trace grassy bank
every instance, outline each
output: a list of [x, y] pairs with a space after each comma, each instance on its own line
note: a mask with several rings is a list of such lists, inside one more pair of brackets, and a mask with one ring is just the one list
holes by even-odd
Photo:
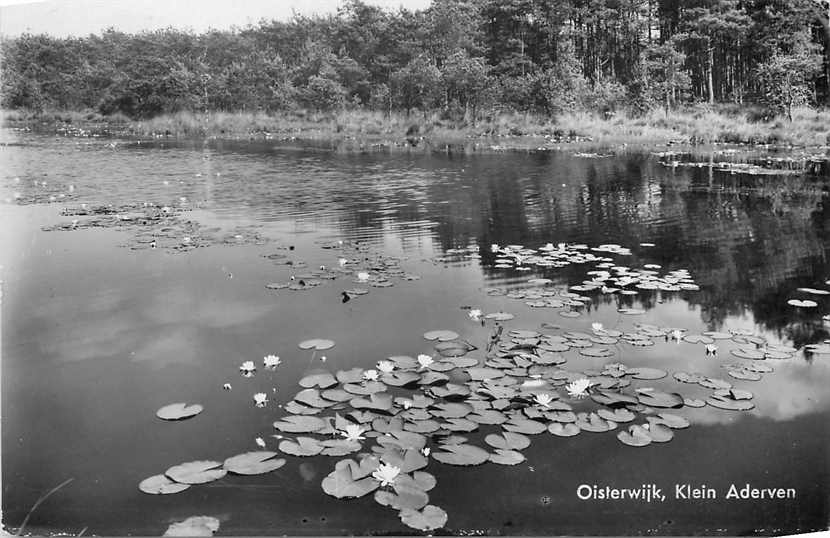
[[474, 122], [442, 118], [440, 114], [391, 114], [362, 110], [347, 110], [331, 113], [294, 112], [275, 115], [260, 113], [195, 113], [185, 112], [136, 121], [120, 116], [102, 116], [93, 112], [65, 112], [30, 115], [14, 111], [5, 113], [4, 125], [72, 126], [83, 127], [105, 126], [114, 133], [147, 136], [245, 138], [290, 138], [312, 140], [355, 140], [359, 142], [404, 144], [425, 141], [434, 145], [479, 140], [488, 146], [530, 148], [576, 142], [598, 148], [611, 149], [625, 145], [698, 144], [725, 143], [816, 147], [830, 144], [830, 111], [796, 110], [792, 123], [783, 117], [770, 120], [753, 120], [754, 110], [720, 107], [675, 111], [667, 115], [659, 110], [637, 118], [623, 114], [607, 117], [586, 113], [569, 113], [555, 118], [532, 114], [502, 113]]

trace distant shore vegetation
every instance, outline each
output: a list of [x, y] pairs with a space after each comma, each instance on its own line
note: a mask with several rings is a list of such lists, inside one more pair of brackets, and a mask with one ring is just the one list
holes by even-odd
[[568, 136], [757, 143], [827, 144], [830, 114], [821, 110], [830, 102], [830, 3], [826, 0], [604, 0], [599, 2], [539, 0], [434, 0], [428, 9], [388, 11], [356, 0], [346, 0], [335, 15], [268, 21], [234, 30], [197, 33], [172, 29], [133, 34], [111, 30], [79, 39], [26, 34], [1, 40], [2, 76], [0, 103], [9, 121], [48, 117], [130, 123], [134, 131], [203, 136], [227, 133], [275, 133], [432, 136]]

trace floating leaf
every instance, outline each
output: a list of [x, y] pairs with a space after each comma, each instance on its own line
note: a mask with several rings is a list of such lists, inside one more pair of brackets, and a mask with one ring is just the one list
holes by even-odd
[[496, 321], [506, 321], [514, 319], [515, 315], [505, 312], [500, 311], [493, 313], [489, 313], [484, 316], [486, 319], [490, 319]]
[[422, 471], [415, 471], [412, 476], [415, 481], [420, 489], [424, 491], [429, 491], [437, 485], [437, 481], [435, 477], [429, 473]]
[[568, 437], [577, 435], [580, 431], [580, 427], [575, 424], [570, 423], [564, 424], [557, 422], [553, 422], [548, 426], [548, 430], [551, 434], [563, 437]]
[[310, 339], [302, 342], [299, 345], [300, 348], [305, 350], [309, 349], [322, 350], [326, 350], [334, 347], [335, 343], [334, 341], [323, 339]]
[[715, 394], [706, 399], [706, 403], [714, 407], [727, 410], [731, 410], [744, 411], [754, 409], [754, 404], [747, 400], [737, 400], [723, 395]]
[[525, 461], [525, 457], [521, 453], [514, 450], [497, 449], [494, 454], [489, 455], [489, 461], [493, 463], [504, 465], [516, 465]]
[[283, 432], [292, 433], [311, 433], [322, 429], [327, 426], [326, 422], [319, 418], [310, 416], [287, 416], [281, 420], [273, 423], [274, 427]]
[[338, 382], [329, 372], [323, 372], [305, 376], [299, 381], [299, 385], [306, 388], [318, 387], [321, 389], [327, 389], [335, 386]]
[[322, 480], [322, 490], [329, 495], [339, 498], [358, 498], [366, 495], [376, 490], [381, 484], [373, 478], [369, 477], [357, 479], [353, 478], [352, 469], [358, 466], [351, 460], [341, 460], [336, 464], [335, 469]]
[[421, 376], [413, 372], [399, 371], [394, 371], [390, 373], [382, 375], [381, 378], [382, 382], [390, 386], [396, 386], [400, 387], [416, 383], [421, 379]]
[[444, 423], [441, 424], [441, 427], [447, 430], [457, 432], [472, 432], [479, 428], [477, 423], [463, 418], [454, 418], [448, 420]]
[[336, 378], [339, 382], [344, 384], [355, 383], [359, 383], [363, 381], [363, 374], [364, 370], [361, 368], [354, 368], [344, 371], [342, 370], [337, 372]]
[[429, 531], [441, 528], [447, 523], [447, 515], [445, 511], [440, 508], [433, 505], [428, 505], [421, 510], [404, 510], [400, 511], [400, 518], [404, 524], [412, 528], [423, 531]]
[[435, 330], [424, 333], [423, 337], [428, 340], [437, 340], [440, 342], [448, 341], [457, 339], [460, 336], [455, 332], [447, 330]]
[[633, 425], [617, 434], [617, 438], [624, 444], [635, 447], [641, 447], [649, 445], [652, 441], [652, 439], [646, 430], [641, 426], [637, 425]]
[[626, 374], [631, 375], [634, 379], [647, 380], [654, 380], [666, 377], [667, 373], [663, 370], [654, 368], [640, 367], [635, 368], [628, 368]]
[[403, 457], [398, 450], [392, 450], [384, 449], [385, 450], [380, 456], [380, 460], [395, 467], [399, 468], [401, 473], [409, 473], [423, 468], [428, 465], [428, 459], [422, 454], [420, 450], [412, 449], [404, 450]]
[[426, 446], [426, 437], [418, 433], [400, 430], [392, 430], [385, 435], [378, 438], [377, 443], [384, 447], [390, 447], [397, 448], [401, 450], [407, 450], [409, 449], [420, 450]]
[[682, 395], [675, 393], [667, 393], [652, 389], [638, 389], [638, 399], [641, 404], [652, 407], [671, 408], [683, 406], [683, 399]]
[[494, 425], [502, 424], [509, 419], [501, 412], [493, 409], [484, 409], [470, 414], [465, 417], [468, 420], [475, 422], [479, 424]]
[[714, 339], [710, 336], [699, 334], [690, 334], [683, 337], [683, 341], [694, 344], [709, 344], [713, 343]]
[[295, 401], [311, 407], [321, 408], [325, 408], [335, 405], [334, 401], [322, 398], [319, 390], [315, 388], [309, 388], [301, 391], [295, 395], [294, 400]]
[[700, 399], [694, 398], [684, 398], [684, 405], [688, 407], [695, 408], [700, 408], [705, 406], [706, 402]]
[[369, 398], [355, 398], [350, 401], [351, 406], [356, 409], [369, 409], [374, 411], [387, 412], [391, 410], [393, 403], [393, 395], [385, 394], [372, 393]]
[[534, 435], [542, 433], [547, 429], [545, 424], [534, 420], [519, 418], [513, 418], [502, 425], [502, 429], [512, 432]]
[[287, 439], [280, 442], [278, 446], [280, 451], [287, 454], [300, 457], [307, 457], [314, 456], [321, 453], [324, 448], [316, 439], [308, 437], [299, 437], [294, 441]]
[[286, 459], [275, 459], [277, 452], [267, 451], [256, 451], [245, 453], [226, 459], [223, 465], [224, 469], [231, 473], [243, 475], [255, 475], [268, 473], [278, 469], [286, 463]]
[[469, 404], [463, 403], [446, 402], [444, 403], [435, 404], [430, 411], [433, 416], [441, 417], [447, 419], [464, 417], [471, 413], [474, 409]]
[[616, 423], [602, 418], [596, 413], [578, 413], [576, 424], [581, 430], [598, 433], [609, 431], [616, 428]]
[[189, 488], [190, 484], [184, 484], [173, 481], [163, 474], [159, 474], [144, 479], [139, 485], [139, 489], [143, 492], [149, 494], [176, 494]]
[[613, 356], [615, 353], [611, 349], [602, 347], [588, 347], [586, 348], [580, 349], [579, 353], [582, 355], [592, 357], [596, 357], [600, 358]]
[[765, 358], [765, 353], [762, 351], [757, 349], [741, 348], [731, 350], [731, 354], [740, 358], [755, 360], [761, 360]]
[[491, 379], [496, 379], [504, 376], [504, 374], [501, 370], [492, 368], [480, 367], [482, 368], [469, 368], [467, 371], [473, 381], [481, 381]]
[[474, 445], [464, 444], [446, 445], [442, 446], [442, 451], [436, 451], [432, 453], [432, 457], [438, 461], [446, 464], [466, 466], [467, 465], [478, 465], [488, 461], [490, 455], [487, 451]]
[[485, 442], [489, 445], [497, 449], [514, 450], [522, 450], [530, 446], [531, 442], [529, 438], [521, 434], [507, 431], [500, 434], [490, 434], [485, 437]]
[[456, 341], [441, 342], [435, 345], [435, 350], [443, 357], [447, 358], [460, 357], [477, 348], [467, 342], [462, 340], [454, 340]]
[[407, 431], [419, 433], [431, 433], [437, 431], [441, 428], [440, 424], [434, 420], [429, 419], [425, 420], [415, 420], [408, 422], [404, 425], [404, 429]]
[[175, 403], [164, 406], [155, 413], [157, 417], [164, 420], [181, 420], [193, 417], [203, 411], [203, 406], [196, 404], [189, 405], [185, 403]]
[[829, 295], [830, 291], [821, 289], [809, 288], [797, 288], [797, 291], [810, 294], [817, 295]]
[[660, 413], [655, 416], [648, 417], [648, 421], [653, 424], [661, 424], [673, 429], [682, 429], [690, 426], [690, 422], [684, 417], [668, 413]]
[[227, 472], [225, 469], [219, 468], [222, 464], [221, 462], [205, 460], [199, 460], [185, 463], [171, 467], [164, 474], [172, 480], [184, 484], [201, 484], [211, 482], [219, 479], [225, 476]]
[[597, 414], [603, 419], [619, 423], [623, 423], [632, 421], [635, 419], [636, 415], [627, 409], [621, 408], [611, 410], [607, 409], [598, 409]]
[[429, 496], [422, 490], [416, 487], [409, 487], [400, 485], [396, 482], [393, 486], [395, 491], [381, 490], [376, 491], [374, 497], [376, 501], [383, 506], [388, 506], [397, 510], [417, 510], [426, 506], [429, 501]]
[[212, 536], [220, 528], [220, 522], [217, 518], [208, 516], [192, 516], [181, 522], [172, 523], [162, 536]]

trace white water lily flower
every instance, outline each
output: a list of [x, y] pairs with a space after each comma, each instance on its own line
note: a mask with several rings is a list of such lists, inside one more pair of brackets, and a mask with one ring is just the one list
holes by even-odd
[[274, 369], [280, 364], [281, 364], [281, 360], [278, 356], [274, 355], [268, 355], [263, 358], [265, 368]]
[[491, 252], [495, 253], [499, 251], [499, 246], [496, 244], [491, 244]]
[[267, 395], [264, 393], [256, 393], [253, 397], [256, 406], [261, 408], [266, 406], [268, 401], [267, 399]]
[[370, 369], [372, 370], [367, 370], [363, 372], [363, 376], [364, 380], [371, 381], [376, 381], [378, 378], [378, 374], [377, 370]]
[[358, 272], [357, 277], [359, 281], [367, 281], [369, 278], [369, 273], [367, 272]]
[[400, 468], [389, 464], [383, 463], [372, 473], [372, 477], [376, 480], [380, 481], [382, 487], [394, 484], [400, 472]]
[[396, 365], [392, 362], [387, 360], [382, 360], [378, 361], [376, 365], [377, 369], [384, 373], [389, 373], [393, 371]]
[[341, 436], [345, 437], [346, 441], [357, 441], [365, 439], [365, 438], [362, 434], [366, 432], [366, 430], [358, 425], [354, 424], [346, 425], [345, 429], [338, 432]]
[[417, 356], [417, 360], [420, 365], [420, 369], [424, 369], [429, 368], [429, 366], [435, 362], [431, 356], [423, 354]]
[[431, 449], [428, 447], [424, 447], [421, 451], [424, 456], [429, 456]]
[[534, 399], [536, 403], [545, 407], [549, 407], [550, 403], [554, 401], [554, 398], [550, 394], [544, 393], [538, 393], [534, 395]]
[[264, 440], [260, 437], [256, 437], [258, 438], [255, 438], [255, 441], [258, 446], [262, 448], [266, 448], [266, 444]]
[[596, 322], [595, 322], [591, 324], [591, 327], [594, 332], [604, 332], [604, 328], [602, 323]]
[[706, 354], [707, 355], [715, 355], [717, 354], [718, 346], [713, 344], [708, 344], [705, 346]]
[[671, 335], [674, 340], [679, 343], [682, 340], [683, 336], [683, 331], [679, 329], [674, 329]]
[[468, 314], [470, 318], [476, 321], [480, 320], [482, 316], [482, 311], [479, 309], [471, 309]]
[[586, 378], [582, 378], [574, 381], [566, 385], [566, 389], [569, 395], [570, 396], [576, 398], [582, 398], [588, 395], [587, 390], [592, 385], [591, 381]]
[[402, 401], [402, 404], [404, 409], [407, 410], [411, 408], [414, 402], [412, 400], [406, 399]]
[[232, 388], [231, 384], [230, 383], [226, 383], [223, 385], [223, 389], [226, 390], [230, 391]]
[[253, 361], [244, 361], [240, 367], [240, 371], [242, 371], [244, 375], [245, 374], [252, 374], [256, 369], [255, 365], [254, 365]]

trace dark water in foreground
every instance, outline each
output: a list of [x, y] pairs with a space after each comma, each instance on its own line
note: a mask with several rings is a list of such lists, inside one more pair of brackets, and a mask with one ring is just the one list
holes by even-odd
[[[269, 475], [233, 476], [174, 495], [148, 495], [137, 490], [139, 481], [184, 461], [224, 458], [256, 448], [257, 436], [276, 451], [273, 422], [287, 414], [276, 406], [292, 400], [299, 379], [314, 369], [370, 368], [387, 356], [435, 353], [423, 332], [448, 328], [482, 349], [492, 329], [472, 321], [463, 306], [515, 314], [505, 327], [549, 332], [590, 331], [593, 321], [626, 332], [636, 323], [683, 328], [688, 332], [741, 330], [799, 350], [790, 359], [761, 361], [775, 369], [757, 381], [731, 379], [724, 370], [737, 343], [720, 340], [717, 358], [707, 358], [701, 345], [657, 340], [649, 349], [618, 343], [611, 358], [590, 358], [568, 350], [565, 368], [578, 372], [615, 362], [666, 369], [668, 378], [632, 383], [706, 399], [707, 389], [674, 381], [672, 372], [687, 371], [722, 378], [754, 394], [752, 412], [726, 411], [709, 406], [670, 410], [693, 422], [668, 442], [635, 449], [618, 442], [615, 431], [560, 438], [546, 432], [534, 436], [521, 465], [454, 467], [432, 460], [426, 470], [438, 479], [429, 501], [448, 512], [443, 534], [778, 534], [827, 528], [830, 495], [830, 355], [806, 355], [800, 348], [830, 337], [821, 316], [830, 312], [829, 299], [796, 291], [800, 287], [828, 289], [830, 225], [826, 177], [750, 176], [703, 168], [665, 167], [649, 154], [591, 159], [556, 153], [480, 155], [343, 154], [323, 148], [280, 148], [272, 144], [111, 142], [4, 133], [8, 144], [0, 147], [0, 197], [26, 202], [0, 204], [2, 287], [2, 525], [14, 532], [40, 497], [66, 479], [74, 479], [38, 506], [27, 523], [27, 532], [160, 535], [172, 523], [199, 514], [219, 518], [221, 534], [410, 534], [394, 512], [368, 497], [346, 501], [327, 496], [319, 485], [340, 457], [287, 458], [287, 465]], [[594, 299], [575, 319], [490, 291], [530, 289], [528, 279], [544, 276], [557, 291], [582, 282], [593, 264], [520, 270], [496, 267], [490, 244], [540, 247], [548, 243], [618, 244], [632, 249], [630, 256], [611, 256], [617, 264], [688, 270], [701, 290], [677, 292], [643, 291], [637, 295], [585, 293]], [[166, 244], [148, 249], [147, 230], [130, 224], [84, 228], [85, 217], [60, 216], [61, 208], [146, 203], [186, 209], [182, 216], [214, 229], [212, 240], [188, 228], [167, 230]], [[269, 290], [265, 286], [338, 264], [337, 241], [363, 245], [366, 256], [353, 271], [367, 270], [381, 256], [400, 258], [400, 267], [420, 280], [392, 279], [392, 288], [367, 287], [346, 276], [303, 291]], [[665, 502], [579, 500], [576, 491], [581, 484], [627, 488], [653, 483], [670, 495]], [[730, 485], [795, 489], [796, 499], [762, 500], [723, 499]], [[206, 410], [190, 420], [164, 423], [153, 415], [159, 407], [176, 401], [199, 402]], [[717, 500], [674, 500], [675, 484], [708, 485], [719, 493]], [[311, 337], [335, 340], [324, 362], [296, 344]], [[275, 373], [261, 369], [263, 355], [278, 354], [284, 362]], [[260, 370], [250, 379], [239, 376], [239, 364], [252, 359]], [[341, 291], [358, 285], [370, 291], [343, 303]], [[265, 409], [255, 408], [251, 396], [262, 390], [273, 400]], [[495, 426], [482, 426], [480, 432], [465, 434], [478, 447]], [[817, 308], [788, 307], [791, 298], [816, 300]], [[185, 234], [206, 247], [180, 251]], [[75, 230], [41, 230], [77, 218]], [[642, 315], [620, 316], [618, 306], [643, 308]], [[597, 407], [587, 400], [574, 404], [579, 411]]]

